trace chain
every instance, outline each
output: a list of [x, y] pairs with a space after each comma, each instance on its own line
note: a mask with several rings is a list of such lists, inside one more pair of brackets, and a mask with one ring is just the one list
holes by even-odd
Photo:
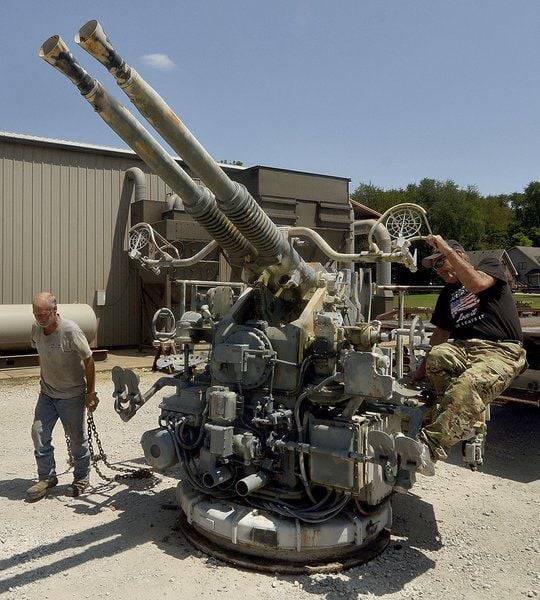
[[[103, 450], [101, 442], [99, 438], [93, 416], [92, 412], [87, 412], [88, 441], [92, 464], [97, 474], [105, 481], [109, 482], [130, 479], [140, 479], [152, 477], [153, 475], [150, 469], [144, 468], [137, 469], [114, 466], [107, 461], [107, 456]], [[111, 470], [119, 472], [112, 477], [105, 475], [100, 469], [98, 465], [99, 461], [103, 461], [104, 465]], [[99, 454], [95, 454], [93, 447], [94, 440], [99, 450]]]
[[[125, 479], [139, 479], [152, 477], [152, 472], [148, 469], [134, 469], [114, 466], [108, 462], [107, 457], [103, 450], [101, 442], [98, 435], [92, 413], [87, 412], [88, 437], [88, 441], [92, 464], [95, 470], [102, 479], [110, 482]], [[70, 467], [74, 467], [74, 458], [73, 458], [71, 441], [67, 433], [65, 436], [68, 456], [68, 463]], [[100, 469], [98, 464], [101, 460], [109, 469], [123, 473], [110, 477], [104, 474]], [[93, 448], [93, 440], [95, 440], [99, 450], [99, 454], [95, 454]]]
[[72, 452], [71, 441], [68, 435], [66, 434], [65, 433], [66, 447], [67, 445], [68, 460], [67, 462], [70, 467], [74, 467], [74, 460]]

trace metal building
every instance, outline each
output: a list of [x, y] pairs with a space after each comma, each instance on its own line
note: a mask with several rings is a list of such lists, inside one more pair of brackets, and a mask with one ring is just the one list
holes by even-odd
[[[9, 133], [0, 131], [0, 304], [29, 304], [34, 294], [41, 290], [53, 290], [61, 303], [85, 303], [94, 308], [98, 321], [98, 331], [92, 347], [136, 346], [143, 340], [148, 318], [143, 321], [145, 286], [152, 285], [151, 278], [142, 278], [137, 268], [127, 256], [127, 229], [138, 220], [148, 220], [175, 242], [180, 243], [186, 231], [195, 231], [194, 226], [169, 210], [166, 202], [172, 191], [132, 151]], [[244, 184], [278, 225], [298, 224], [327, 229], [330, 243], [334, 231], [336, 241], [349, 230], [351, 217], [348, 195], [348, 179], [263, 167], [244, 168], [225, 164], [224, 169], [233, 178]], [[147, 197], [135, 200], [134, 183], [125, 173], [136, 166], [146, 175]], [[185, 171], [190, 170], [178, 159]], [[194, 246], [187, 244], [186, 253]]]

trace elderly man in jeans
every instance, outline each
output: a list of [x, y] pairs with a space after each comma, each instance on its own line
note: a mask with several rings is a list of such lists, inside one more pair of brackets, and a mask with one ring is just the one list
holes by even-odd
[[69, 439], [74, 463], [74, 481], [67, 487], [66, 495], [77, 496], [89, 486], [90, 455], [85, 427], [85, 406], [91, 411], [96, 409], [98, 401], [94, 388], [95, 372], [91, 349], [81, 329], [72, 321], [61, 318], [57, 311], [57, 299], [49, 292], [40, 292], [33, 300], [33, 313], [36, 321], [32, 329], [32, 346], [37, 349], [40, 359], [40, 394], [36, 405], [32, 433], [39, 480], [27, 490], [26, 497], [27, 501], [35, 501], [44, 497], [48, 489], [57, 485], [56, 467], [52, 443], [52, 435], [55, 424], [60, 418], [66, 435]]
[[418, 434], [418, 440], [424, 444], [424, 466], [420, 473], [434, 474], [433, 462], [446, 458], [452, 445], [473, 436], [475, 423], [481, 418], [486, 406], [506, 389], [517, 375], [526, 367], [525, 352], [522, 346], [522, 332], [517, 310], [503, 266], [495, 258], [484, 258], [475, 269], [470, 262], [462, 246], [454, 240], [446, 241], [439, 235], [427, 239], [436, 251], [422, 261], [424, 266], [433, 268], [446, 284], [438, 299], [431, 321], [436, 326], [430, 341], [432, 348], [427, 357], [416, 371], [410, 374], [413, 381], [427, 377], [437, 393], [439, 411], [434, 421], [425, 425]]

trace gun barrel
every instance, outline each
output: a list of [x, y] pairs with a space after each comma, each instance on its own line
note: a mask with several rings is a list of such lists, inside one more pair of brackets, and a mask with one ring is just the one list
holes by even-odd
[[70, 79], [105, 122], [137, 153], [141, 159], [179, 195], [183, 198], [186, 211], [205, 228], [208, 232], [224, 249], [232, 257], [256, 256], [257, 252], [219, 209], [212, 194], [206, 189], [196, 184], [168, 153], [118, 100], [106, 92], [102, 85], [79, 65], [60, 36], [56, 35], [46, 40], [38, 55]]
[[[230, 197], [233, 192], [232, 182], [229, 178], [214, 162], [209, 154], [167, 105], [158, 93], [141, 78], [120, 56], [112, 45], [98, 20], [90, 20], [79, 29], [74, 41], [106, 67], [115, 78], [118, 84], [147, 119], [161, 135], [167, 130], [168, 135], [177, 147], [173, 146], [186, 162], [218, 197]], [[177, 131], [168, 131], [172, 129]]]
[[[106, 67], [141, 113], [215, 194], [218, 206], [257, 251], [261, 268], [273, 264], [278, 279], [292, 269], [299, 272], [304, 285], [310, 287], [315, 284], [317, 277], [314, 270], [305, 263], [270, 219], [245, 188], [229, 178], [159, 94], [118, 54], [98, 21], [92, 20], [82, 26], [74, 40]], [[282, 269], [275, 266], [282, 264]]]

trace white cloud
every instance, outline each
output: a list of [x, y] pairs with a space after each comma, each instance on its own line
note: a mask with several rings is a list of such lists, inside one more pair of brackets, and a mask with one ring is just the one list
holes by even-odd
[[167, 54], [150, 54], [142, 56], [141, 58], [144, 63], [152, 68], [164, 71], [171, 70], [175, 67], [175, 63], [170, 59]]

